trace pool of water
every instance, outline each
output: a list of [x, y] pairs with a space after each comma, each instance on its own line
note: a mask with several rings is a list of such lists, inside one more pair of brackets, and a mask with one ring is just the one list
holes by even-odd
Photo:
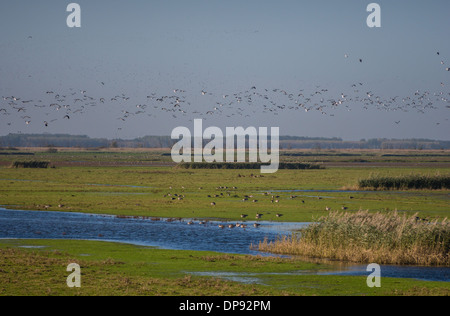
[[[282, 235], [289, 235], [293, 230], [297, 230], [309, 223], [257, 222], [262, 225], [257, 228], [253, 227], [254, 222], [246, 222], [247, 228], [236, 227], [228, 228], [228, 224], [236, 224], [236, 222], [227, 222], [211, 221], [201, 225], [199, 220], [192, 219], [176, 220], [141, 218], [124, 218], [108, 215], [99, 215], [79, 213], [9, 210], [0, 207], [0, 239], [61, 239], [110, 241], [177, 250], [211, 251], [223, 253], [258, 255], [269, 255], [250, 249], [251, 244], [256, 245], [266, 238], [270, 241], [275, 240]], [[436, 281], [450, 282], [450, 268], [398, 266], [381, 266], [383, 277], [408, 278]], [[300, 271], [295, 273], [306, 274], [369, 275], [365, 265], [345, 264], [336, 264], [329, 270], [320, 272], [314, 271]], [[249, 278], [256, 282], [257, 276], [241, 275], [237, 273], [228, 277], [245, 280]], [[225, 228], [218, 227], [223, 224]]]

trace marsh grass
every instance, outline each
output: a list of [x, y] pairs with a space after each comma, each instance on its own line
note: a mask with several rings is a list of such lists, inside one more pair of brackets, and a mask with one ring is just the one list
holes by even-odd
[[436, 190], [446, 189], [450, 189], [450, 175], [442, 175], [438, 174], [434, 175], [426, 175], [412, 174], [410, 175], [394, 177], [386, 176], [388, 177], [378, 176], [372, 177], [368, 179], [359, 180], [358, 188], [362, 189], [389, 190], [391, 190], [425, 189]]
[[281, 254], [298, 255], [319, 258], [326, 258], [335, 260], [365, 263], [419, 265], [437, 265], [450, 266], [449, 252], [450, 248], [450, 224], [447, 219], [440, 221], [436, 220], [431, 222], [419, 218], [415, 215], [400, 214], [396, 211], [391, 213], [370, 213], [366, 211], [359, 211], [355, 213], [348, 213], [334, 212], [301, 230], [299, 234], [283, 237], [274, 242], [262, 241], [257, 248], [261, 251]]

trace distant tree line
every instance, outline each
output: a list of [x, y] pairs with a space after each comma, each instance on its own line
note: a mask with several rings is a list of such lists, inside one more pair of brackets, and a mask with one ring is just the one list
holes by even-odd
[[[83, 135], [55, 134], [11, 134], [4, 136], [0, 136], [0, 148], [27, 147], [57, 147], [102, 148], [170, 148], [179, 140], [172, 140], [170, 136], [147, 136], [130, 140], [118, 139], [93, 138]], [[450, 141], [445, 141], [425, 139], [388, 139], [384, 138], [355, 141], [345, 141], [340, 138], [306, 137], [285, 136], [280, 136], [280, 149], [313, 149], [317, 150], [328, 149], [402, 149], [429, 150], [450, 149]]]

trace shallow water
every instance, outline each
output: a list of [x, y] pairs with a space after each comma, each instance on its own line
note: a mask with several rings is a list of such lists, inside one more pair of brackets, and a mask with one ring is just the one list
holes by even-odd
[[[335, 264], [330, 266], [330, 269], [324, 270], [302, 270], [291, 272], [279, 273], [275, 272], [261, 273], [233, 272], [216, 272], [212, 271], [206, 272], [189, 272], [190, 274], [202, 276], [220, 277], [221, 278], [248, 284], [264, 284], [263, 277], [266, 276], [284, 276], [319, 275], [335, 275], [362, 276], [367, 277], [372, 272], [366, 272], [367, 265], [354, 265], [350, 264], [346, 265]], [[403, 266], [381, 265], [380, 277], [399, 278], [408, 278], [426, 281], [437, 281], [450, 282], [450, 268], [434, 267], [433, 268], [427, 267]]]
[[156, 220], [137, 218], [119, 218], [115, 216], [76, 213], [33, 211], [24, 211], [8, 210], [0, 208], [0, 238], [21, 239], [71, 239], [112, 241], [149, 246], [161, 247], [166, 249], [185, 250], [212, 251], [227, 253], [248, 254], [262, 254], [249, 248], [251, 244], [257, 244], [265, 238], [273, 241], [280, 235], [289, 234], [291, 229], [298, 229], [306, 223], [288, 223], [260, 222], [261, 227], [253, 228], [253, 222], [247, 222], [248, 227], [244, 229], [239, 227], [222, 229], [217, 226], [221, 224], [227, 225], [232, 223], [222, 222], [208, 222], [202, 225], [193, 219], [193, 225], [188, 225], [189, 220], [167, 222], [166, 219]]
[[[205, 224], [199, 224], [199, 220], [168, 221], [164, 218], [157, 221], [149, 218], [119, 218], [115, 216], [77, 213], [9, 210], [0, 207], [0, 239], [53, 239], [96, 240], [117, 242], [179, 250], [211, 251], [223, 253], [248, 254], [253, 255], [268, 255], [249, 248], [251, 244], [256, 245], [266, 238], [270, 241], [275, 240], [281, 235], [288, 235], [308, 223], [257, 222], [262, 225], [257, 229], [252, 226], [254, 222], [246, 222], [248, 228], [218, 228], [219, 224], [227, 225], [232, 223], [212, 221]], [[381, 266], [382, 277], [411, 278], [426, 280], [450, 282], [450, 268], [398, 266]], [[337, 264], [327, 271], [299, 271], [294, 274], [306, 274], [369, 275], [364, 265]], [[257, 276], [236, 274], [225, 276], [234, 279], [241, 279], [241, 282], [257, 282]], [[192, 221], [193, 225], [188, 225]]]

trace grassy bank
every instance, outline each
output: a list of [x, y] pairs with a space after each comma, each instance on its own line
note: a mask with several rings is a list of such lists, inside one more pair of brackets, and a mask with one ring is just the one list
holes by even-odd
[[411, 216], [395, 212], [387, 213], [376, 213], [372, 214], [366, 211], [360, 211], [356, 213], [344, 213], [334, 212], [301, 230], [300, 234], [289, 237], [284, 237], [277, 241], [269, 243], [265, 241], [259, 244], [258, 250], [284, 254], [333, 259], [352, 262], [388, 264], [437, 265], [450, 266], [450, 224], [447, 219], [431, 222], [420, 218], [415, 215]]
[[[446, 282], [431, 282], [408, 279], [382, 278], [382, 288], [367, 288], [366, 276], [339, 276], [318, 274], [337, 268], [326, 264], [320, 264], [284, 258], [243, 256], [204, 252], [163, 250], [154, 248], [103, 242], [68, 240], [0, 240], [0, 296], [22, 295], [29, 296], [41, 295], [66, 296], [129, 296], [134, 295], [157, 296], [223, 296], [319, 296], [377, 296], [428, 295], [433, 296], [450, 294], [450, 284]], [[81, 268], [81, 288], [67, 288], [66, 280], [70, 273], [65, 270], [70, 263], [78, 263]]]
[[390, 190], [406, 190], [415, 189], [419, 190], [422, 189], [435, 190], [450, 189], [450, 175], [424, 175], [413, 174], [404, 176], [392, 177], [378, 176], [367, 179], [360, 180], [358, 186], [361, 189]]

